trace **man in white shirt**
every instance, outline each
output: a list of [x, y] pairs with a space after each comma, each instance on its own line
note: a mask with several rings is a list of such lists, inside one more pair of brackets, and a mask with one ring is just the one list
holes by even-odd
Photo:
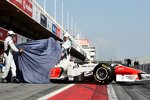
[[13, 40], [15, 33], [12, 31], [8, 31], [8, 35], [6, 39], [4, 41], [4, 52], [5, 64], [5, 68], [4, 72], [2, 76], [1, 82], [4, 83], [6, 83], [7, 82], [5, 78], [6, 78], [11, 67], [12, 75], [12, 80], [10, 81], [17, 83], [19, 83], [19, 81], [16, 77], [16, 67], [13, 57], [13, 51], [16, 52], [20, 53], [23, 52], [23, 49], [18, 49], [15, 45], [13, 41]]
[[63, 56], [64, 56], [68, 55], [69, 50], [68, 52], [69, 48], [71, 48], [71, 42], [69, 38], [69, 34], [66, 33], [64, 36], [64, 41], [62, 45]]

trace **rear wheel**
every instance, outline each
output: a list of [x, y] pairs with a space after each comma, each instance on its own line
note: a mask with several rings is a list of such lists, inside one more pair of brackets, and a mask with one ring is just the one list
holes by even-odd
[[113, 69], [109, 64], [101, 63], [102, 64], [98, 64], [95, 68], [93, 73], [95, 81], [100, 84], [108, 84], [112, 82], [113, 78]]

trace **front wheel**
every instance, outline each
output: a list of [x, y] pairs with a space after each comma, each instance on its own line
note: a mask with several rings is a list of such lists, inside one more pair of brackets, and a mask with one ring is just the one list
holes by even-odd
[[112, 82], [113, 78], [113, 70], [111, 66], [109, 64], [101, 63], [102, 64], [98, 64], [95, 68], [93, 74], [95, 81], [100, 84], [110, 84], [108, 83]]

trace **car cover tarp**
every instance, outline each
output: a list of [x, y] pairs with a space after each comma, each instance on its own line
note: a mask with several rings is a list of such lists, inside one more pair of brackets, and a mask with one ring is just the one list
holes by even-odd
[[[55, 66], [59, 61], [61, 56], [62, 51], [60, 46], [60, 42], [59, 41], [55, 41], [53, 38], [49, 38], [49, 39], [36, 40], [21, 44], [17, 45], [18, 48], [23, 48], [24, 50], [25, 51], [21, 54], [15, 53], [15, 61], [17, 61], [16, 64], [19, 70], [18, 72], [17, 70], [17, 76], [19, 76], [19, 79], [29, 83], [45, 83], [50, 82], [50, 77], [49, 79], [50, 72], [50, 68]], [[23, 79], [21, 79], [19, 75], [23, 75], [22, 76]]]

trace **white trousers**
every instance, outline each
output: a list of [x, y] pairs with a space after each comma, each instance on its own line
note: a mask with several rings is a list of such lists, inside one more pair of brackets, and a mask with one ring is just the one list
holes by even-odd
[[2, 78], [6, 78], [11, 67], [12, 74], [12, 78], [14, 76], [16, 76], [16, 66], [14, 61], [13, 56], [11, 52], [9, 52], [8, 55], [5, 53], [4, 52], [5, 63], [5, 67], [4, 72], [2, 76]]

